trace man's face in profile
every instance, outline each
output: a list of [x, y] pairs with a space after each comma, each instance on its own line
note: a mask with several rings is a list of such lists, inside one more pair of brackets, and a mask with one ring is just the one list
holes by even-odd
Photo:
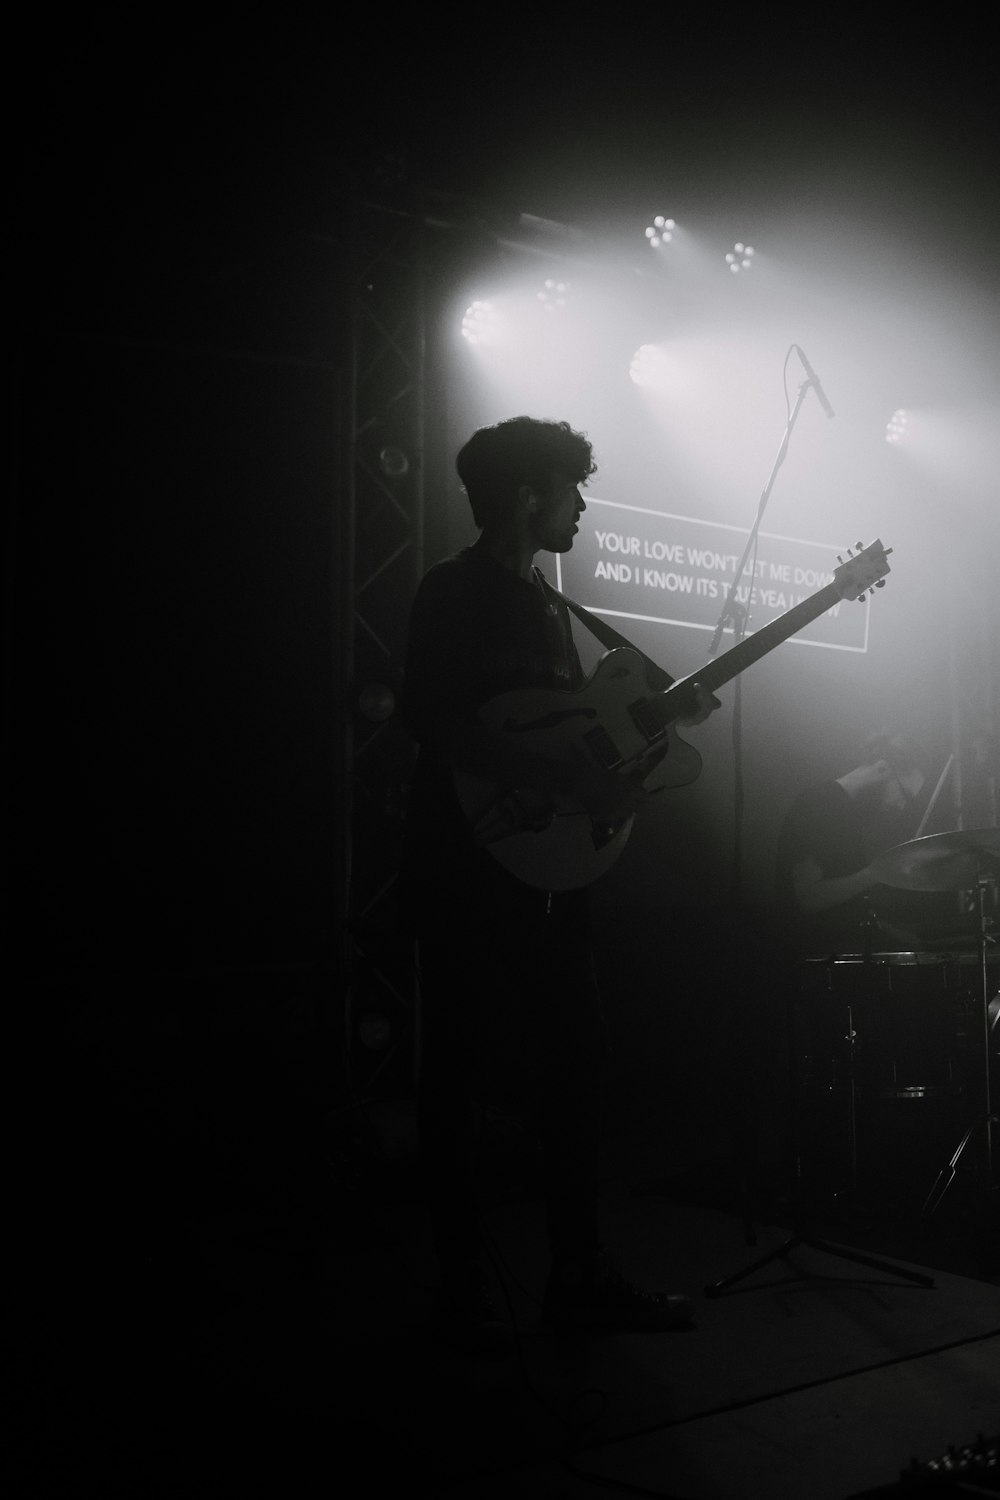
[[538, 550], [561, 554], [570, 550], [578, 528], [577, 523], [585, 505], [578, 483], [563, 472], [555, 471], [546, 486], [534, 492], [537, 504], [533, 514], [533, 536]]

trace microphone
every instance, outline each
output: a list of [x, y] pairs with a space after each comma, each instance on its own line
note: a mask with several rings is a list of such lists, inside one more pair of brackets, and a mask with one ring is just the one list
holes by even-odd
[[827, 398], [819, 380], [800, 346], [795, 345], [801, 363], [810, 383], [816, 391], [819, 400], [828, 418], [834, 418], [834, 412]]

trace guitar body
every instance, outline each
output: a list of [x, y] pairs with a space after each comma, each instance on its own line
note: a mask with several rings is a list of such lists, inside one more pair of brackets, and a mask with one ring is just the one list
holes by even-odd
[[[649, 791], [687, 784], [697, 777], [702, 765], [700, 754], [674, 733], [673, 722], [688, 717], [695, 705], [693, 684], [713, 692], [841, 600], [862, 600], [884, 585], [890, 550], [878, 539], [839, 564], [830, 583], [664, 691], [650, 691], [641, 655], [626, 647], [607, 652], [583, 687], [575, 693], [517, 690], [494, 699], [480, 712], [483, 724], [514, 737], [530, 751], [562, 760], [576, 756], [591, 764], [639, 779]], [[455, 773], [456, 791], [475, 838], [514, 876], [529, 885], [548, 891], [571, 890], [592, 882], [616, 861], [631, 832], [632, 818], [615, 827], [600, 827], [579, 804], [495, 784], [463, 773]]]
[[[668, 725], [649, 726], [641, 708], [651, 697], [641, 656], [625, 647], [606, 653], [584, 685], [575, 693], [538, 690], [513, 691], [491, 700], [479, 714], [484, 724], [514, 738], [530, 752], [562, 761], [579, 756], [592, 765], [638, 777], [649, 790], [685, 785], [698, 777], [702, 764], [701, 756]], [[571, 800], [508, 790], [467, 773], [455, 773], [458, 798], [476, 839], [518, 880], [540, 889], [561, 892], [590, 884], [616, 862], [631, 832], [632, 817], [613, 830], [596, 828], [588, 812]]]

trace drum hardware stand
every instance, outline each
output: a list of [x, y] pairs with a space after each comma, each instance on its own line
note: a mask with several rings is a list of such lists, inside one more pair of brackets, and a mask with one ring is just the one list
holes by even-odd
[[993, 1129], [997, 1122], [991, 1101], [990, 1056], [989, 982], [987, 960], [987, 943], [995, 940], [988, 936], [985, 897], [987, 887], [995, 886], [996, 878], [993, 874], [980, 874], [976, 888], [976, 903], [978, 930], [979, 990], [978, 1003], [981, 1011], [979, 1031], [982, 1050], [982, 1070], [981, 1089], [982, 1113], [970, 1123], [950, 1159], [938, 1174], [923, 1205], [922, 1216], [928, 1218], [936, 1212], [957, 1174], [958, 1162], [979, 1131], [983, 1131], [985, 1143], [983, 1175], [987, 1188], [996, 1187], [994, 1178]]
[[849, 1194], [853, 1197], [857, 1192], [858, 1181], [857, 1158], [857, 1115], [856, 1092], [855, 1055], [857, 1035], [854, 1023], [854, 1013], [852, 1005], [848, 1001], [847, 1010], [847, 1033], [844, 1039], [847, 1044], [848, 1070], [848, 1116]]
[[[779, 1246], [736, 1272], [704, 1287], [704, 1295], [709, 1298], [721, 1296], [736, 1284], [763, 1267], [780, 1260], [787, 1262], [794, 1251], [801, 1248], [813, 1249], [830, 1256], [905, 1279], [925, 1288], [933, 1288], [935, 1284], [931, 1276], [808, 1234], [804, 1232], [800, 1182], [800, 1164], [796, 1153], [793, 1181], [793, 1231]], [[850, 1131], [852, 1175], [856, 1172], [854, 1125], [854, 1092], [853, 1053], [855, 1036], [852, 1010], [848, 1006], [848, 1031], [850, 1082]], [[794, 1026], [789, 1024], [789, 1034], [794, 1033]]]
[[[844, 1040], [847, 1045], [848, 1085], [848, 1116], [849, 1194], [856, 1197], [858, 1188], [857, 1097], [856, 1057], [858, 1034], [855, 1025], [854, 1007], [847, 1001], [847, 1030]], [[863, 978], [862, 987], [870, 1014], [874, 1005], [873, 937], [878, 928], [877, 914], [869, 896], [862, 897], [865, 914], [861, 922], [862, 936]]]

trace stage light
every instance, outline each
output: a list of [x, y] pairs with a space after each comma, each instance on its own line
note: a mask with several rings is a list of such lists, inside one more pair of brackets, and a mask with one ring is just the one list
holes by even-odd
[[381, 450], [379, 456], [379, 465], [384, 475], [390, 479], [404, 479], [409, 472], [410, 465], [408, 456], [403, 450], [393, 445], [388, 445]]
[[653, 249], [664, 243], [669, 243], [672, 239], [676, 224], [672, 218], [667, 218], [658, 214], [653, 220], [652, 225], [647, 227], [644, 232], [646, 240]]
[[728, 253], [725, 258], [730, 271], [735, 274], [751, 269], [755, 252], [753, 247], [736, 241], [733, 251]]
[[395, 696], [391, 688], [382, 683], [367, 684], [358, 695], [358, 709], [365, 718], [374, 723], [382, 723], [389, 719], [395, 710], [396, 704]]
[[909, 424], [909, 413], [904, 409], [897, 409], [887, 423], [885, 437], [886, 442], [894, 444], [899, 443], [905, 435]]
[[542, 305], [546, 312], [552, 313], [565, 307], [570, 289], [569, 283], [547, 278], [542, 288], [537, 294], [537, 299]]
[[376, 1012], [366, 1012], [358, 1018], [358, 1033], [363, 1046], [372, 1051], [384, 1050], [394, 1038], [394, 1028], [389, 1018], [383, 1014]]
[[632, 357], [629, 371], [630, 377], [635, 384], [644, 387], [656, 384], [664, 372], [666, 361], [663, 352], [656, 345], [644, 344], [638, 348]]
[[498, 318], [493, 304], [486, 300], [476, 300], [467, 308], [462, 320], [462, 335], [471, 344], [487, 343], [496, 336], [498, 325]]

